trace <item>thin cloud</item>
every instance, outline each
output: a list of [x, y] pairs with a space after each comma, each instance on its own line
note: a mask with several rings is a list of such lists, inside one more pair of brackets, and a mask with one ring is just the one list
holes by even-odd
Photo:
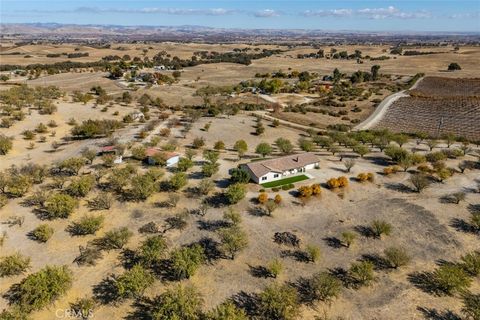
[[308, 10], [303, 12], [302, 15], [309, 17], [315, 16], [324, 17], [349, 17], [353, 16], [366, 18], [369, 19], [384, 19], [388, 18], [409, 19], [413, 19], [430, 18], [431, 16], [430, 12], [424, 11], [406, 12], [399, 9], [393, 6], [391, 6], [384, 8], [366, 8], [354, 10], [350, 9], [317, 10]]
[[332, 10], [307, 10], [302, 13], [302, 15], [309, 17], [314, 16], [326, 17], [330, 16], [343, 17], [350, 16], [353, 14], [353, 10], [349, 9], [334, 9]]
[[453, 14], [449, 15], [448, 18], [453, 19], [480, 19], [480, 11], [476, 11], [476, 12], [467, 13], [463, 13]]
[[79, 7], [69, 11], [67, 10], [35, 10], [35, 12], [42, 13], [87, 13], [91, 14], [114, 13], [141, 14], [156, 14], [179, 15], [196, 15], [219, 16], [233, 14], [240, 12], [238, 10], [234, 10], [222, 8], [193, 9], [173, 8], [162, 8], [156, 7], [135, 9], [109, 8], [87, 7]]
[[369, 8], [361, 9], [357, 11], [359, 15], [362, 15], [368, 18], [373, 19], [399, 18], [402, 19], [414, 19], [429, 18], [431, 15], [427, 11], [404, 12], [394, 6], [390, 6], [386, 8]]
[[265, 18], [273, 17], [277, 17], [281, 15], [282, 14], [278, 11], [270, 9], [265, 9], [263, 10], [257, 11], [252, 14], [256, 17]]

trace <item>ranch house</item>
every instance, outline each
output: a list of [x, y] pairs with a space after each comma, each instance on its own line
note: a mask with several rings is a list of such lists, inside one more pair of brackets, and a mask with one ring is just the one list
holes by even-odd
[[159, 156], [163, 161], [164, 159], [166, 167], [170, 167], [173, 166], [178, 163], [180, 156], [179, 154], [171, 152], [165, 152], [159, 149], [155, 148], [148, 148], [145, 153], [146, 157], [145, 161], [150, 165], [155, 165], [156, 163], [156, 156]]
[[287, 177], [302, 174], [309, 170], [313, 169], [319, 166], [319, 160], [317, 156], [312, 153], [304, 153], [300, 154], [297, 154], [285, 156], [277, 158], [260, 161], [256, 161], [241, 165], [241, 168], [248, 172], [252, 180], [257, 183], [261, 184], [277, 180], [283, 179]]

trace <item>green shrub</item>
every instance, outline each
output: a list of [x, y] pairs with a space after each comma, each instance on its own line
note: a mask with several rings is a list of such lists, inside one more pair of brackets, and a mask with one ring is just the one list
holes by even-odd
[[349, 273], [354, 282], [355, 286], [360, 286], [369, 285], [374, 279], [374, 266], [372, 262], [368, 261], [362, 261], [357, 263], [353, 263], [350, 268]]
[[56, 193], [47, 198], [45, 202], [44, 210], [46, 215], [49, 219], [62, 218], [67, 218], [72, 213], [74, 209], [79, 203], [73, 198], [70, 195], [58, 193]]
[[100, 248], [104, 250], [121, 249], [126, 245], [133, 234], [127, 227], [123, 227], [109, 231], [101, 238], [96, 240], [95, 242]]
[[41, 224], [30, 233], [30, 236], [35, 240], [39, 242], [45, 243], [46, 242], [51, 238], [54, 232], [54, 229], [46, 224]]
[[1, 258], [0, 261], [0, 277], [5, 277], [17, 275], [24, 273], [28, 269], [30, 268], [30, 258], [25, 257], [18, 253]]
[[90, 215], [86, 215], [76, 222], [74, 222], [68, 227], [68, 231], [73, 235], [85, 235], [94, 234], [103, 226], [104, 218], [102, 215], [96, 216]]
[[248, 320], [246, 313], [240, 308], [236, 307], [234, 303], [230, 301], [226, 301], [207, 313], [206, 319], [211, 320]]
[[93, 187], [95, 183], [95, 178], [91, 175], [86, 175], [79, 178], [73, 180], [70, 185], [66, 188], [66, 192], [73, 197], [84, 197], [90, 192]]
[[308, 299], [313, 301], [314, 300], [318, 300], [326, 302], [330, 302], [334, 298], [338, 297], [342, 287], [342, 282], [327, 272], [322, 272], [315, 274], [312, 278], [308, 280], [307, 287]]
[[308, 261], [313, 262], [317, 262], [320, 257], [321, 253], [320, 249], [318, 246], [312, 245], [307, 245], [305, 251]]
[[201, 319], [203, 300], [201, 294], [192, 286], [183, 286], [179, 285], [169, 289], [165, 292], [154, 298], [153, 306], [149, 313], [150, 319], [160, 319], [197, 320]]
[[471, 280], [467, 273], [460, 267], [456, 265], [445, 264], [438, 268], [433, 274], [433, 278], [438, 288], [446, 294], [451, 295], [457, 292], [461, 292], [469, 287], [471, 283]]
[[283, 265], [280, 260], [276, 259], [275, 259], [270, 262], [269, 263], [266, 268], [267, 271], [269, 276], [276, 279], [283, 269]]
[[41, 309], [51, 304], [61, 296], [66, 293], [71, 286], [73, 281], [73, 277], [71, 272], [67, 266], [46, 266], [46, 267], [35, 273], [29, 275], [13, 288], [11, 294], [9, 295], [10, 303], [19, 307], [22, 311], [29, 312]]
[[387, 235], [387, 236], [391, 234], [392, 226], [392, 225], [382, 220], [374, 220], [371, 225], [370, 228], [372, 233], [375, 238], [381, 238], [382, 235]]
[[70, 304], [71, 309], [75, 312], [77, 316], [81, 318], [82, 320], [86, 320], [93, 317], [93, 311], [96, 307], [96, 303], [94, 299], [90, 298], [80, 298], [75, 301], [75, 302]]
[[247, 191], [245, 185], [238, 183], [234, 184], [233, 184], [228, 187], [225, 194], [230, 204], [235, 204], [237, 203], [245, 197]]
[[463, 269], [466, 272], [470, 275], [474, 277], [480, 275], [480, 251], [477, 251], [466, 254], [461, 259], [460, 265]]
[[391, 267], [396, 269], [409, 263], [410, 262], [410, 258], [407, 252], [404, 248], [391, 247], [384, 250], [385, 257]]
[[145, 266], [151, 266], [151, 265], [159, 262], [164, 255], [167, 248], [166, 242], [163, 236], [159, 235], [154, 236], [150, 237], [143, 241], [139, 248], [137, 253], [139, 261]]
[[155, 278], [150, 272], [140, 265], [137, 264], [115, 279], [115, 284], [118, 296], [122, 298], [134, 298], [143, 295], [144, 290], [153, 284]]
[[283, 284], [274, 283], [263, 290], [259, 295], [259, 301], [258, 308], [262, 319], [269, 319], [274, 320], [279, 319], [288, 320], [298, 318], [299, 311], [298, 292], [293, 288], [287, 284]]
[[201, 246], [196, 244], [190, 247], [185, 247], [178, 249], [174, 250], [171, 254], [171, 259], [172, 270], [174, 275], [177, 279], [181, 279], [190, 278], [196, 271], [205, 260], [205, 255], [204, 250]]
[[12, 139], [2, 134], [0, 134], [0, 155], [5, 155], [11, 150], [13, 146]]

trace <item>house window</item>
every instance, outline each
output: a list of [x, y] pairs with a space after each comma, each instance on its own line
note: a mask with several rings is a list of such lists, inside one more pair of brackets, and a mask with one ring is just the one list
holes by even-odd
[[263, 181], [267, 180], [267, 177], [262, 177], [261, 180]]
[[274, 174], [274, 178], [278, 178], [279, 176], [279, 174]]

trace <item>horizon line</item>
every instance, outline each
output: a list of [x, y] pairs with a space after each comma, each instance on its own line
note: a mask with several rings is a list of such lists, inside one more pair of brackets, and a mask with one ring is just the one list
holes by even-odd
[[480, 31], [476, 30], [466, 31], [465, 30], [461, 31], [433, 31], [423, 30], [419, 31], [409, 30], [385, 30], [387, 29], [372, 30], [327, 29], [303, 28], [276, 28], [272, 27], [268, 28], [251, 28], [245, 27], [241, 28], [202, 26], [204, 25], [191, 25], [187, 24], [179, 25], [152, 25], [134, 24], [130, 25], [116, 24], [100, 24], [96, 23], [88, 24], [64, 23], [55, 22], [0, 22], [0, 26], [7, 25], [51, 25], [53, 24], [65, 26], [73, 26], [86, 27], [90, 26], [113, 27], [122, 27], [126, 28], [129, 27], [160, 28], [160, 27], [167, 28], [179, 28], [183, 27], [198, 28], [202, 28], [216, 30], [255, 30], [259, 31], [263, 30], [265, 31], [269, 30], [280, 31], [313, 31], [331, 33], [337, 32], [342, 33], [346, 32], [353, 33], [378, 33], [401, 34], [436, 34], [440, 35], [455, 34], [471, 34], [480, 35]]

